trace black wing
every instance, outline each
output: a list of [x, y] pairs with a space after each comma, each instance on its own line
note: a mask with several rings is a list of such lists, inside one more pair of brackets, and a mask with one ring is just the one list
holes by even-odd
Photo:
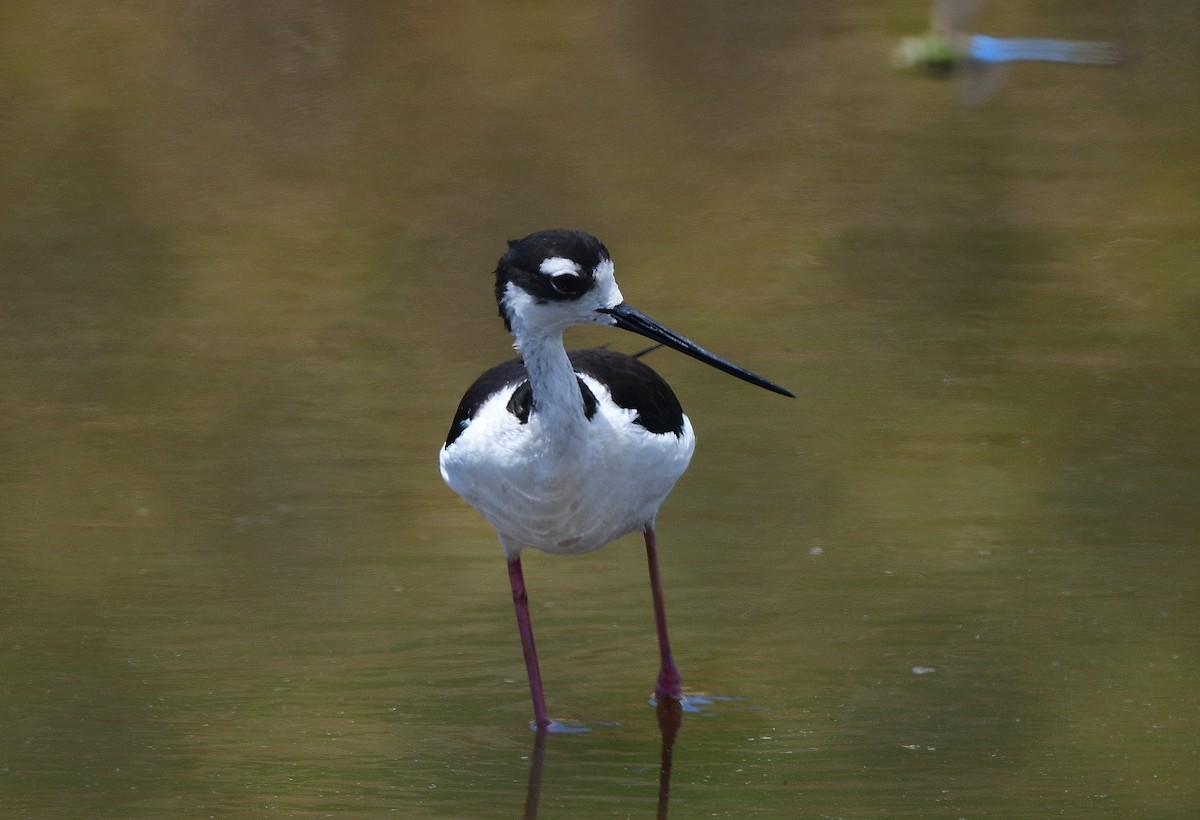
[[570, 351], [568, 355], [575, 370], [588, 375], [606, 385], [616, 405], [637, 412], [635, 422], [650, 432], [682, 435], [684, 414], [681, 405], [668, 383], [651, 368], [633, 357], [603, 348]]
[[[533, 407], [532, 391], [529, 384], [527, 371], [521, 359], [517, 358], [502, 363], [484, 372], [465, 393], [457, 409], [444, 445], [448, 448], [466, 428], [485, 402], [497, 394], [512, 390], [505, 408], [523, 424], [527, 422]], [[597, 400], [585, 383], [578, 381], [584, 403], [586, 418], [590, 420], [596, 412]]]

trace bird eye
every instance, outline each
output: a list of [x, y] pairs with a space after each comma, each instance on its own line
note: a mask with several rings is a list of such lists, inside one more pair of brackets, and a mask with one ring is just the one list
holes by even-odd
[[572, 297], [580, 295], [583, 291], [585, 286], [584, 279], [579, 275], [572, 273], [563, 273], [551, 277], [550, 281], [555, 290], [563, 295]]

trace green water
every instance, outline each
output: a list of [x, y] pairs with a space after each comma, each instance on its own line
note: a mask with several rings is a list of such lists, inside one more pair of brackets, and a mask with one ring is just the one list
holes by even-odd
[[[492, 300], [490, 274], [506, 240], [546, 226], [584, 227], [609, 245], [629, 303], [799, 395], [785, 401], [664, 350], [648, 360], [673, 383], [699, 434], [697, 458], [658, 518], [668, 613], [686, 689], [719, 697], [700, 714], [685, 714], [671, 762], [672, 817], [1190, 817], [1200, 810], [1200, 605], [1200, 93], [1200, 13], [1183, 0], [1134, 7], [1104, 0], [993, 4], [978, 20], [987, 33], [1117, 40], [1133, 57], [1118, 69], [1020, 65], [983, 107], [956, 106], [954, 85], [892, 71], [893, 42], [926, 26], [924, 3], [382, 3], [13, 3], [0, 16], [0, 622], [0, 816], [521, 817], [537, 750], [502, 555], [489, 527], [440, 482], [435, 458], [460, 395], [477, 373], [512, 353]], [[635, 537], [583, 558], [528, 555], [526, 569], [551, 713], [593, 728], [545, 744], [537, 796], [542, 817], [649, 817], [660, 807], [661, 736], [650, 705], [657, 655], [641, 544]], [[572, 340], [635, 351], [642, 340], [595, 328]]]

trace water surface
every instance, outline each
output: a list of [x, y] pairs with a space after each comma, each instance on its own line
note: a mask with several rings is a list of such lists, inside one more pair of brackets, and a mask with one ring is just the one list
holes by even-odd
[[[1200, 176], [1200, 15], [1183, 0], [1132, 9], [1115, 2], [996, 3], [979, 20], [989, 33], [1117, 40], [1136, 58], [1117, 70], [1021, 65], [985, 107], [958, 108], [952, 86], [890, 69], [891, 44], [925, 26], [925, 3], [689, 4], [356, 4], [206, 0], [167, 10], [150, 4], [9, 3], [0, 14], [2, 209], [0, 247], [0, 812], [5, 816], [522, 816], [537, 748], [501, 554], [489, 527], [440, 483], [435, 456], [462, 391], [480, 370], [512, 354], [491, 296], [490, 273], [508, 238], [553, 225], [587, 228], [608, 244], [629, 302], [722, 354], [796, 391], [795, 402], [768, 395], [665, 350], [649, 359], [675, 386], [699, 434], [698, 456], [658, 519], [668, 611], [686, 688], [718, 697], [700, 714], [685, 714], [672, 755], [669, 808], [677, 816], [1191, 816], [1197, 809], [1200, 474]], [[632, 537], [594, 555], [525, 561], [551, 712], [593, 731], [549, 739], [541, 754], [541, 816], [652, 816], [659, 808], [662, 740], [650, 696], [656, 653], [642, 546]], [[572, 341], [638, 350], [640, 341], [595, 328]]]

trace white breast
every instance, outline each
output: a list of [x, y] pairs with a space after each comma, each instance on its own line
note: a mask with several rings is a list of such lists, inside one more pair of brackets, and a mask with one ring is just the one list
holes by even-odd
[[535, 411], [524, 425], [506, 409], [510, 391], [504, 390], [488, 399], [458, 438], [441, 452], [440, 463], [443, 480], [494, 525], [508, 551], [529, 547], [552, 553], [575, 554], [597, 549], [617, 538], [652, 524], [656, 512], [687, 467], [696, 443], [690, 421], [684, 416], [682, 435], [651, 433], [633, 422], [634, 412], [615, 405], [603, 384], [584, 374], [585, 381], [599, 401], [594, 418], [566, 434], [546, 427]]

